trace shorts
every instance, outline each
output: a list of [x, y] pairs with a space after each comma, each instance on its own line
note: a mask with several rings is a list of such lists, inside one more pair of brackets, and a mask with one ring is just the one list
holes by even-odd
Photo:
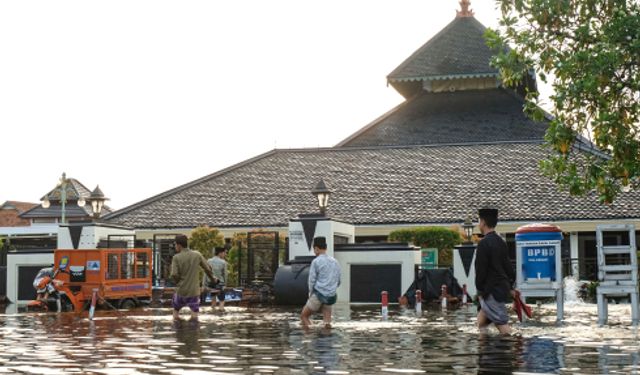
[[308, 300], [305, 306], [310, 310], [314, 312], [318, 312], [321, 308], [324, 310], [328, 309], [331, 310], [333, 306], [329, 305], [324, 305], [319, 299], [315, 293], [312, 293], [308, 299]]
[[223, 302], [225, 301], [225, 298], [224, 285], [220, 285], [219, 294], [218, 292], [216, 296], [218, 300], [218, 301]]
[[179, 294], [174, 294], [172, 300], [172, 305], [174, 310], [179, 311], [184, 307], [188, 307], [193, 312], [199, 312], [200, 299], [199, 296], [184, 297], [177, 295]]
[[496, 325], [506, 325], [509, 321], [509, 317], [505, 303], [499, 302], [495, 300], [493, 296], [490, 294], [486, 297], [480, 299], [480, 305], [481, 309], [484, 313], [488, 319]]
[[214, 298], [218, 297], [217, 298], [218, 301], [222, 302], [225, 300], [224, 283], [217, 283], [213, 288], [205, 287], [204, 286], [203, 291], [200, 296], [200, 303], [203, 304], [205, 303], [208, 296], [213, 293], [211, 302], [215, 302]]

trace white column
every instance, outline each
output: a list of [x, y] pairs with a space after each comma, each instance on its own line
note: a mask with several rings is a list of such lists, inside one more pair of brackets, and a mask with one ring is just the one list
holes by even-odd
[[579, 249], [578, 232], [570, 232], [570, 247], [571, 269], [572, 275], [579, 279], [579, 260], [578, 262], [579, 254]]

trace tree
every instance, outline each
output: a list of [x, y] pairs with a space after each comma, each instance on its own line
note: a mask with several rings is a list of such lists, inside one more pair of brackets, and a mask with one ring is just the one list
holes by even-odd
[[407, 242], [425, 248], [438, 248], [438, 264], [445, 266], [452, 266], [452, 248], [462, 242], [462, 237], [459, 231], [457, 230], [440, 227], [415, 227], [417, 228], [395, 230], [389, 234], [389, 241], [398, 242]]
[[[638, 0], [496, 0], [502, 12], [499, 30], [487, 30], [485, 37], [489, 46], [496, 49], [497, 53], [491, 63], [499, 69], [506, 86], [515, 87], [526, 82], [533, 68], [543, 82], [550, 82], [554, 92], [550, 98], [552, 106], [552, 117], [544, 141], [551, 150], [549, 157], [541, 162], [541, 171], [574, 195], [583, 195], [595, 189], [602, 203], [611, 203], [621, 190], [640, 186], [640, 144], [638, 134], [640, 110], [640, 16]], [[536, 120], [541, 121], [544, 117], [538, 92], [534, 90], [527, 90], [525, 111]], [[585, 146], [596, 145], [594, 152], [585, 152]]]
[[224, 238], [218, 229], [207, 227], [209, 226], [199, 226], [192, 231], [189, 243], [189, 248], [199, 251], [207, 260], [213, 256], [213, 251], [216, 247], [220, 247], [224, 246]]

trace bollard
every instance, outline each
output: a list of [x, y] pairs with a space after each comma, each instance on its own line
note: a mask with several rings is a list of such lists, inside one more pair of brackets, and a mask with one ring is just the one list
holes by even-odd
[[465, 284], [463, 284], [463, 289], [462, 304], [465, 305], [468, 303], [467, 296], [467, 285]]
[[388, 316], [388, 295], [387, 291], [382, 291], [381, 293], [382, 311], [382, 316], [384, 320], [386, 320]]
[[442, 309], [447, 309], [447, 287], [444, 283], [441, 287], [441, 305]]
[[90, 309], [89, 314], [89, 319], [92, 320], [94, 315], [96, 303], [97, 303], [97, 297], [98, 289], [93, 289], [93, 293], [92, 296]]
[[418, 315], [422, 315], [422, 293], [420, 289], [416, 290], [415, 298], [415, 302], [416, 314]]

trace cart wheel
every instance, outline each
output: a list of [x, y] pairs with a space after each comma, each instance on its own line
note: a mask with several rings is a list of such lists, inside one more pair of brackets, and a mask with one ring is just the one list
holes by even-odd
[[137, 304], [135, 300], [131, 299], [124, 299], [120, 301], [119, 308], [122, 309], [131, 309], [137, 307]]

